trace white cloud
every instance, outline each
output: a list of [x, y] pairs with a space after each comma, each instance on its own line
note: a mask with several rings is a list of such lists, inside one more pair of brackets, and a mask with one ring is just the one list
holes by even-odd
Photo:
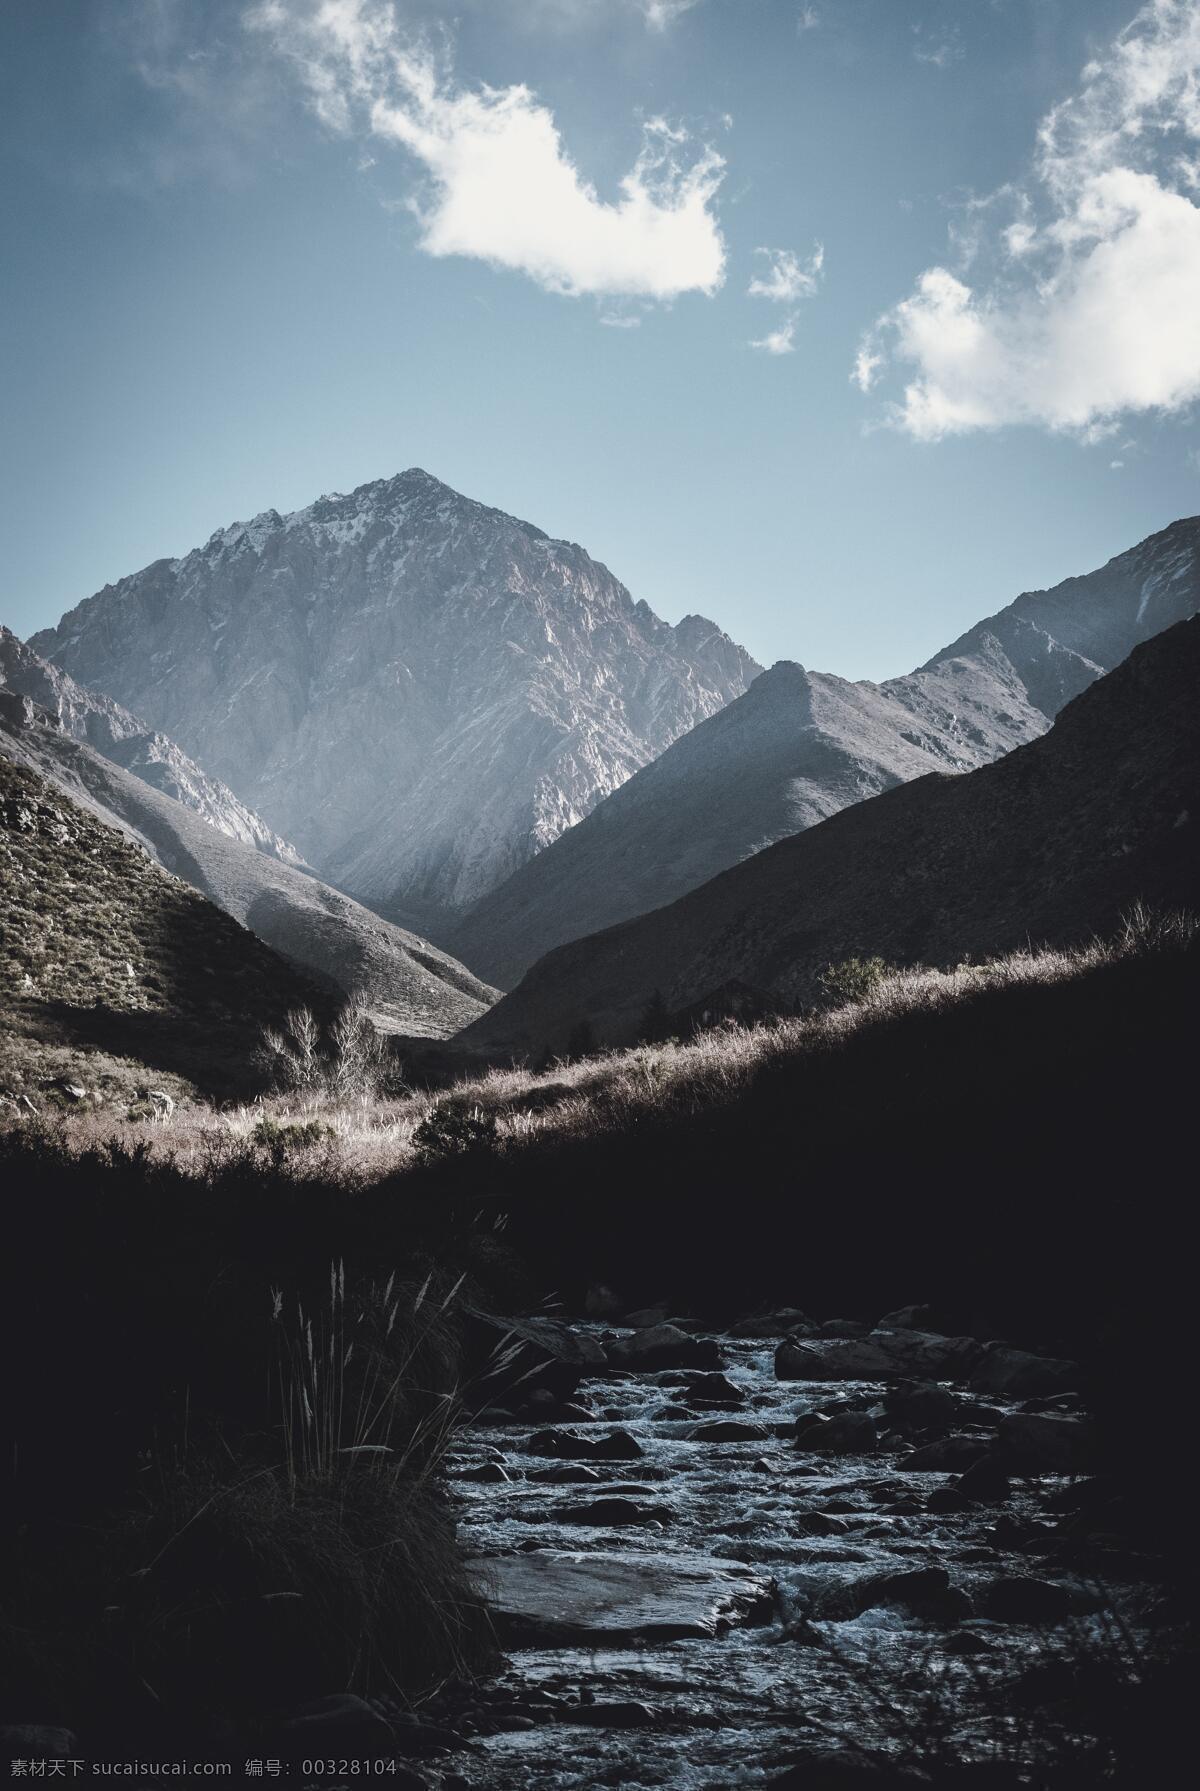
[[725, 163], [711, 147], [691, 146], [686, 133], [656, 118], [643, 127], [642, 147], [615, 200], [603, 200], [568, 155], [552, 113], [527, 86], [466, 88], [454, 82], [443, 62], [403, 32], [393, 0], [260, 0], [247, 16], [299, 70], [317, 115], [335, 132], [359, 132], [406, 149], [426, 172], [427, 190], [411, 204], [420, 224], [420, 246], [431, 256], [465, 255], [523, 273], [548, 290], [561, 294], [670, 300], [686, 292], [713, 293], [724, 278], [725, 248], [713, 205]]
[[801, 34], [819, 28], [821, 21], [821, 14], [815, 5], [803, 5], [800, 10], [797, 19], [797, 32]]
[[789, 250], [756, 249], [756, 254], [767, 257], [769, 265], [766, 274], [752, 278], [747, 290], [750, 296], [763, 297], [777, 302], [792, 303], [814, 295], [818, 289], [824, 262], [824, 247], [817, 243], [808, 261], [802, 263], [797, 255]]
[[1000, 230], [976, 217], [971, 237], [973, 285], [945, 266], [926, 269], [909, 295], [881, 318], [863, 342], [853, 376], [864, 391], [873, 389], [887, 370], [905, 368], [909, 378], [888, 419], [917, 439], [930, 440], [975, 429], [1030, 423], [1097, 441], [1113, 433], [1126, 412], [1179, 410], [1200, 396], [1200, 208], [1187, 193], [1189, 152], [1200, 140], [1200, 7], [1195, 0], [1150, 0], [1104, 54], [1084, 68], [1078, 92], [1051, 111], [1040, 126], [1031, 187], [1026, 193], [995, 196], [1015, 204], [1016, 220]]
[[793, 316], [786, 319], [776, 330], [768, 332], [763, 338], [752, 340], [749, 345], [776, 357], [794, 352], [797, 319]]
[[[795, 252], [784, 249], [758, 248], [756, 254], [767, 258], [767, 268], [763, 274], [753, 276], [747, 289], [747, 295], [797, 307], [802, 300], [813, 297], [819, 288], [824, 262], [824, 247], [818, 242], [807, 261], [802, 261]], [[779, 327], [750, 342], [751, 347], [776, 356], [794, 352], [796, 330], [798, 326], [798, 311], [794, 308]]]
[[644, 14], [648, 26], [652, 29], [664, 31], [678, 18], [698, 4], [700, 0], [637, 0]]

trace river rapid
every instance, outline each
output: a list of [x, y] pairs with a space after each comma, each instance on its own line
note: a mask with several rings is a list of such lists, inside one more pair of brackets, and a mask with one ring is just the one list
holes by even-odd
[[1091, 1748], [1089, 1705], [1078, 1686], [1098, 1674], [1123, 1684], [1135, 1668], [1156, 1598], [1154, 1565], [1109, 1534], [1105, 1485], [1086, 1474], [1088, 1427], [1072, 1365], [901, 1329], [857, 1337], [867, 1326], [801, 1324], [794, 1353], [767, 1319], [764, 1335], [699, 1335], [621, 1358], [640, 1338], [630, 1327], [573, 1326], [599, 1357], [567, 1401], [534, 1388], [484, 1412], [462, 1435], [450, 1469], [462, 1543], [493, 1603], [507, 1664], [472, 1694], [446, 1693], [461, 1745], [425, 1769], [430, 1785], [569, 1791], [599, 1786], [744, 1787], [892, 1782], [956, 1760], [974, 1782], [1018, 1784], [1052, 1750], [1057, 1761]]

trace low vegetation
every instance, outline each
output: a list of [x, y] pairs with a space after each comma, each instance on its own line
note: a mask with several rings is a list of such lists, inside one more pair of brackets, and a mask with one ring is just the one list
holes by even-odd
[[[1186, 1260], [1170, 1229], [1188, 1118], [1200, 931], [1190, 917], [1134, 911], [1113, 939], [945, 970], [887, 970], [853, 1001], [758, 1026], [724, 1025], [684, 1043], [663, 1041], [546, 1068], [496, 1068], [434, 1092], [379, 1093], [341, 1070], [337, 1030], [317, 1033], [315, 1081], [226, 1109], [185, 1099], [166, 1120], [129, 1121], [115, 1101], [30, 1113], [12, 1104], [0, 1133], [0, 1171], [10, 1192], [0, 1290], [10, 1357], [37, 1367], [15, 1378], [0, 1445], [13, 1521], [3, 1532], [0, 1664], [20, 1708], [105, 1733], [201, 1722], [347, 1686], [419, 1698], [424, 1685], [487, 1658], [487, 1634], [460, 1567], [439, 1472], [458, 1402], [452, 1326], [461, 1297], [509, 1311], [553, 1288], [575, 1308], [602, 1282], [633, 1306], [677, 1290], [695, 1307], [730, 1319], [760, 1299], [878, 1312], [916, 1297], [1069, 1355], [1087, 1348], [1113, 1475], [1161, 1536], [1190, 1522], [1164, 1363], [1177, 1358]], [[1125, 1448], [1129, 1412], [1137, 1411], [1138, 1451]]]
[[[549, 1142], [624, 1132], [647, 1123], [711, 1114], [738, 1101], [765, 1075], [802, 1067], [882, 1034], [901, 1021], [965, 1011], [1004, 991], [1051, 989], [1083, 982], [1102, 970], [1164, 954], [1183, 959], [1196, 951], [1200, 922], [1186, 913], [1131, 909], [1115, 936], [1071, 949], [1030, 949], [976, 965], [964, 963], [951, 970], [889, 967], [878, 958], [852, 959], [830, 967], [823, 979], [829, 1003], [812, 1012], [747, 1026], [728, 1021], [685, 1041], [671, 1038], [582, 1057], [568, 1055], [538, 1067], [497, 1067], [464, 1078], [439, 1091], [395, 1091], [402, 1081], [361, 1009], [351, 1005], [324, 1030], [309, 1010], [292, 1011], [281, 1030], [267, 1030], [262, 1056], [276, 1088], [252, 1102], [221, 1107], [186, 1100], [169, 1125], [149, 1129], [144, 1147], [186, 1173], [207, 1177], [242, 1157], [284, 1151], [293, 1176], [360, 1188], [409, 1168], [483, 1149], [510, 1154], [534, 1141]], [[119, 1144], [126, 1132], [124, 1109], [57, 1100], [45, 1122], [63, 1148], [77, 1152]], [[660, 1027], [664, 1004], [652, 1004]]]

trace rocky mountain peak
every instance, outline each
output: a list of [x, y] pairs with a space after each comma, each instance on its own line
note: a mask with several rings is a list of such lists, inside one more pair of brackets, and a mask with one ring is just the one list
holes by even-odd
[[56, 666], [132, 708], [172, 736], [292, 839], [318, 870], [393, 916], [434, 935], [680, 736], [742, 693], [761, 668], [712, 622], [694, 615], [673, 629], [580, 547], [456, 492], [418, 467], [282, 515], [273, 509], [219, 531], [200, 549], [136, 573], [81, 604], [31, 644]]

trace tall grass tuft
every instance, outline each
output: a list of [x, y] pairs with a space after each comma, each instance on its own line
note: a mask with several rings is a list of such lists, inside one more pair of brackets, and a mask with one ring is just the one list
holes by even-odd
[[328, 1305], [316, 1315], [298, 1300], [290, 1323], [282, 1290], [271, 1290], [276, 1352], [274, 1383], [278, 1400], [286, 1482], [294, 1490], [304, 1481], [333, 1481], [351, 1474], [375, 1473], [397, 1485], [423, 1482], [441, 1464], [458, 1411], [458, 1387], [430, 1387], [421, 1371], [434, 1358], [445, 1364], [449, 1343], [447, 1320], [463, 1276], [439, 1299], [431, 1296], [432, 1271], [415, 1292], [397, 1287], [394, 1272], [382, 1286], [372, 1282], [347, 1298], [345, 1264], [330, 1263]]

